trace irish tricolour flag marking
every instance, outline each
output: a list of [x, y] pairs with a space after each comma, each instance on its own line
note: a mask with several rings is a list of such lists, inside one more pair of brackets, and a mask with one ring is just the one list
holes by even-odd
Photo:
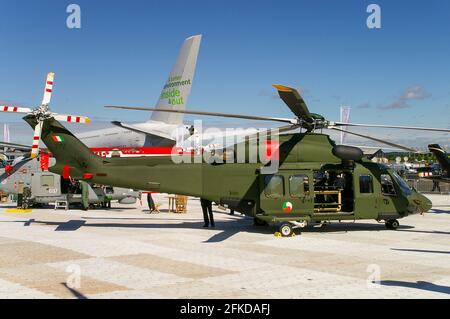
[[292, 211], [293, 207], [293, 206], [291, 202], [284, 202], [282, 206], [283, 211], [286, 213], [290, 213]]
[[58, 142], [64, 142], [64, 138], [62, 136], [58, 135], [53, 135], [52, 137], [53, 141]]

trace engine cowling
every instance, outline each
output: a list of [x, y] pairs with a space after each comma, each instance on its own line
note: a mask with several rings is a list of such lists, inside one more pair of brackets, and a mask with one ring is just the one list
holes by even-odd
[[344, 161], [357, 161], [362, 159], [364, 155], [362, 150], [360, 148], [356, 147], [341, 145], [337, 145], [333, 147], [332, 153], [337, 157]]

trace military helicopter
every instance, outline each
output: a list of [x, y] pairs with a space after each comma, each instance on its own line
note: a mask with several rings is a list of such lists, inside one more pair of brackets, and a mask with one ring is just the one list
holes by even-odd
[[[42, 152], [37, 158], [31, 158], [29, 153], [15, 159], [12, 164], [0, 169], [0, 190], [8, 194], [23, 194], [22, 200], [18, 202], [18, 206], [25, 209], [36, 205], [47, 205], [51, 203], [63, 202], [66, 203], [65, 208], [68, 209], [70, 204], [83, 204], [82, 187], [75, 180], [65, 179], [58, 175], [47, 171], [47, 167], [53, 163], [55, 160]], [[139, 192], [133, 190], [114, 187], [108, 187], [92, 184], [87, 184], [86, 203], [92, 206], [97, 205], [101, 205], [106, 208], [106, 204], [113, 200], [117, 200], [121, 204], [134, 204], [139, 197]]]
[[[450, 130], [443, 129], [330, 122], [318, 114], [310, 113], [303, 99], [295, 89], [275, 84], [281, 98], [296, 116], [296, 119], [288, 119], [193, 111], [182, 111], [183, 113], [274, 121], [288, 123], [278, 131], [287, 132], [296, 129], [301, 131], [283, 135], [275, 134], [258, 147], [266, 148], [266, 154], [271, 153], [270, 161], [263, 164], [261, 159], [253, 161], [248, 147], [257, 137], [235, 145], [229, 162], [206, 161], [201, 154], [189, 154], [190, 162], [174, 163], [174, 156], [121, 158], [102, 158], [94, 154], [50, 113], [43, 118], [39, 109], [25, 116], [24, 120], [33, 128], [42, 124], [41, 138], [56, 159], [56, 164], [49, 171], [65, 176], [106, 185], [177, 194], [204, 198], [254, 218], [256, 223], [281, 223], [279, 230], [283, 236], [290, 236], [295, 228], [304, 227], [312, 223], [323, 223], [331, 221], [352, 221], [366, 219], [384, 221], [387, 229], [397, 229], [399, 225], [398, 219], [409, 215], [428, 211], [432, 205], [427, 198], [409, 187], [396, 173], [387, 167], [367, 160], [359, 148], [335, 144], [328, 135], [314, 132], [326, 128], [342, 131], [341, 126], [371, 126], [446, 132]], [[408, 150], [413, 150], [387, 141], [347, 131], [348, 133], [364, 137]], [[278, 167], [274, 170], [267, 169], [273, 161], [278, 161]], [[239, 158], [238, 149], [246, 149], [245, 157]]]
[[441, 146], [437, 144], [432, 144], [428, 145], [429, 150], [434, 154], [440, 164], [442, 173], [439, 175], [433, 175], [425, 178], [434, 180], [438, 182], [450, 183], [450, 160], [449, 156]]

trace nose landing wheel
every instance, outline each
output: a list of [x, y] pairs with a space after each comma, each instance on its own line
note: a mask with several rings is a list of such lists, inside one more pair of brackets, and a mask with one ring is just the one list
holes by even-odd
[[394, 230], [398, 229], [398, 228], [400, 225], [398, 220], [393, 219], [391, 220], [387, 220], [385, 223], [386, 228], [390, 230]]

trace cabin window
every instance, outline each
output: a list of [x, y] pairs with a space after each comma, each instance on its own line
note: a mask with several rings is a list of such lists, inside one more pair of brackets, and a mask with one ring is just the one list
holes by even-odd
[[54, 176], [50, 175], [41, 175], [40, 178], [40, 182], [42, 187], [54, 187]]
[[362, 194], [373, 193], [373, 179], [371, 175], [361, 175], [359, 178], [360, 189], [360, 193]]
[[269, 175], [265, 176], [265, 194], [267, 197], [274, 198], [278, 198], [284, 196], [284, 179], [282, 176], [278, 175]]
[[396, 193], [392, 179], [390, 175], [386, 174], [382, 174], [381, 177], [381, 184], [382, 194], [385, 195], [391, 196], [396, 195]]
[[307, 175], [294, 175], [289, 177], [289, 184], [290, 196], [293, 197], [298, 197], [302, 196], [306, 193], [309, 192], [309, 179]]

